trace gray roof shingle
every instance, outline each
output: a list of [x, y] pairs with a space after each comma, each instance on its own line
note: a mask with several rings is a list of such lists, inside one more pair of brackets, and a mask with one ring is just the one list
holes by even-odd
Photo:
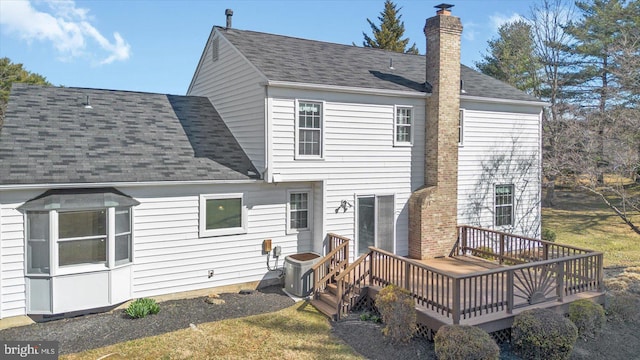
[[[256, 178], [257, 171], [207, 98], [108, 90], [53, 87], [13, 84], [3, 126], [0, 130], [0, 185], [39, 184], [214, 180], [247, 180]], [[92, 108], [85, 108], [87, 95]]]
[[[302, 83], [390, 90], [426, 92], [425, 81], [426, 64], [424, 55], [404, 54], [377, 49], [330, 43], [252, 31], [214, 27], [227, 39], [270, 80]], [[507, 84], [481, 73], [461, 64], [461, 78], [464, 82], [465, 95], [489, 98], [539, 102], [539, 100]], [[393, 64], [393, 71], [389, 67], [391, 59]]]

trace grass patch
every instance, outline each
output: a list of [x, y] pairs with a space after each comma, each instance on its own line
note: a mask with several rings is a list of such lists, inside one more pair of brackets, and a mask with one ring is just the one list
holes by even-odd
[[74, 354], [62, 355], [60, 359], [74, 360], [79, 359], [102, 359], [106, 360], [133, 359], [318, 359], [363, 359], [340, 340], [331, 335], [331, 327], [327, 319], [306, 302], [296, 304], [291, 307], [277, 312], [236, 319], [200, 324], [195, 328], [184, 329], [156, 336], [139, 339]]
[[[616, 215], [609, 209], [596, 197], [588, 193], [556, 190], [556, 205], [552, 208], [543, 208], [543, 227], [553, 230], [557, 234], [556, 243], [565, 244], [604, 252], [604, 267], [623, 267], [640, 265], [640, 236], [634, 232]], [[640, 216], [636, 216], [633, 221], [640, 224]]]

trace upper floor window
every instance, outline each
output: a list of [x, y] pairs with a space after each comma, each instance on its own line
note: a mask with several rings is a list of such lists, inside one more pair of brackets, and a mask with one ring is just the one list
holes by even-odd
[[298, 105], [296, 151], [296, 155], [300, 157], [313, 157], [318, 158], [322, 157], [322, 130], [323, 122], [322, 103], [316, 102], [299, 101]]
[[464, 135], [464, 110], [460, 108], [459, 113], [458, 132], [458, 145], [463, 145]]
[[495, 188], [495, 213], [494, 211], [495, 221], [494, 219], [495, 226], [506, 226], [513, 225], [513, 218], [514, 196], [514, 185], [496, 185]]
[[243, 198], [243, 194], [216, 194], [212, 195], [201, 195], [200, 202], [200, 236], [211, 236], [228, 235], [246, 233], [246, 213]]
[[309, 191], [289, 191], [288, 216], [288, 230], [293, 231], [309, 230], [310, 216], [310, 195]]
[[395, 115], [394, 138], [394, 145], [412, 145], [412, 131], [413, 115], [411, 107], [406, 107], [397, 106], [395, 109]]

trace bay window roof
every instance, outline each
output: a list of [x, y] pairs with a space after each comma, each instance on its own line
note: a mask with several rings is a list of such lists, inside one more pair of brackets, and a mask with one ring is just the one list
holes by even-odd
[[17, 209], [20, 211], [38, 211], [61, 210], [67, 211], [95, 209], [111, 207], [131, 207], [141, 204], [136, 200], [114, 188], [90, 188], [88, 189], [55, 189], [49, 190], [38, 196], [28, 201]]

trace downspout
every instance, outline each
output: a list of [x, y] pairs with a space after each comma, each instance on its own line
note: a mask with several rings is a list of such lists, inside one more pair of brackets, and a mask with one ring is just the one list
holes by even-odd
[[264, 133], [265, 139], [264, 143], [265, 145], [265, 162], [263, 174], [263, 180], [267, 183], [273, 183], [273, 178], [271, 166], [272, 162], [272, 110], [271, 112], [272, 105], [272, 101], [269, 94], [269, 88], [268, 83], [265, 87], [265, 129]]

